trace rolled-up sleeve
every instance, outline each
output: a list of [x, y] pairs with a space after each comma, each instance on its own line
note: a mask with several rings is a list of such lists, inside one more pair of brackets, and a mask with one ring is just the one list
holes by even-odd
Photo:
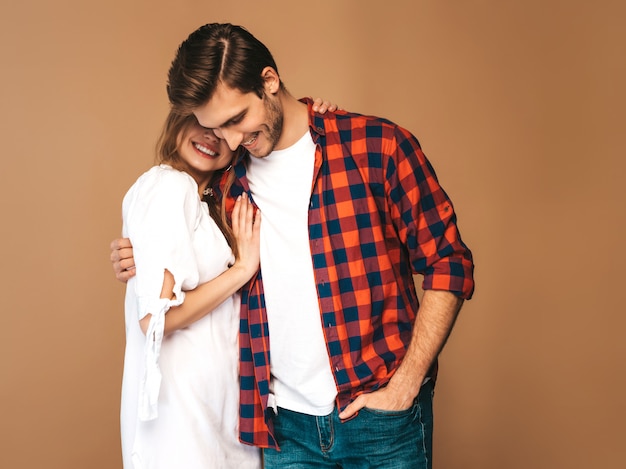
[[393, 143], [386, 169], [387, 173], [388, 192], [391, 202], [391, 212], [400, 236], [407, 247], [414, 272], [424, 276], [422, 288], [426, 290], [432, 289], [449, 291], [464, 299], [470, 299], [474, 290], [474, 266], [472, 253], [462, 240], [457, 225], [457, 218], [452, 202], [440, 184], [432, 166], [423, 153], [415, 137], [403, 129], [397, 127], [396, 138]]

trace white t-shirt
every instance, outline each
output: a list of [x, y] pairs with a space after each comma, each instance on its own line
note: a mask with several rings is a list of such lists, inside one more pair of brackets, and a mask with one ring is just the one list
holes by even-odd
[[[126, 469], [151, 468], [244, 468], [257, 469], [261, 467], [259, 450], [238, 442], [239, 387], [238, 378], [238, 336], [240, 300], [239, 295], [233, 295], [207, 315], [188, 327], [162, 338], [164, 316], [170, 307], [184, 301], [184, 292], [221, 274], [234, 260], [231, 250], [218, 227], [209, 215], [207, 206], [199, 199], [197, 183], [187, 174], [162, 164], [144, 173], [129, 190], [123, 201], [123, 235], [131, 239], [137, 271], [126, 287], [126, 344], [122, 390], [121, 429], [123, 462]], [[175, 301], [159, 299], [165, 268], [175, 276]], [[148, 313], [152, 314], [150, 337], [157, 339], [148, 341], [140, 329], [138, 320]]]
[[309, 241], [308, 216], [314, 166], [315, 146], [308, 131], [299, 141], [287, 149], [276, 151], [263, 158], [250, 157], [247, 170], [247, 175], [253, 197], [262, 212], [261, 235], [261, 268], [268, 319], [271, 354], [272, 392], [270, 404], [280, 407], [311, 415], [327, 415], [332, 411], [337, 392], [322, 327], [318, 297], [315, 282]]

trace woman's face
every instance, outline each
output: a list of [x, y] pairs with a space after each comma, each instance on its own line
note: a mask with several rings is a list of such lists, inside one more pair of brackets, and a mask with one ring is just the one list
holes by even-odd
[[178, 152], [186, 170], [194, 177], [198, 183], [207, 178], [211, 172], [222, 169], [231, 164], [233, 158], [234, 152], [230, 150], [225, 140], [217, 138], [213, 131], [205, 128], [194, 122], [183, 133]]

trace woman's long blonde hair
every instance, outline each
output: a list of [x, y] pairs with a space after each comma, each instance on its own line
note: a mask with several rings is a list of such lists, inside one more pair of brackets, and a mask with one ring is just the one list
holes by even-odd
[[[185, 135], [197, 121], [193, 114], [183, 115], [170, 110], [156, 145], [156, 156], [157, 164], [168, 164], [175, 168], [184, 169], [179, 151], [180, 145], [184, 139]], [[223, 183], [221, 202], [213, 195], [202, 197], [208, 206], [210, 214], [222, 232], [236, 257], [238, 253], [236, 240], [226, 216], [226, 199], [235, 178], [234, 171], [230, 171], [228, 167], [223, 170], [213, 171], [207, 187], [211, 188]]]

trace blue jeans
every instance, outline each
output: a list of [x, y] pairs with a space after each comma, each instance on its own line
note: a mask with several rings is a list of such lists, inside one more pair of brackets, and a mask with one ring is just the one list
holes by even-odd
[[383, 411], [365, 408], [360, 410], [357, 416], [343, 423], [339, 420], [337, 409], [327, 416], [316, 417], [280, 408], [274, 419], [275, 435], [281, 450], [265, 449], [264, 454], [265, 469], [285, 468], [338, 468], [353, 469], [360, 468], [395, 469], [432, 469], [432, 440], [433, 420], [432, 403], [435, 385], [430, 381], [423, 385], [412, 407], [403, 411]]

